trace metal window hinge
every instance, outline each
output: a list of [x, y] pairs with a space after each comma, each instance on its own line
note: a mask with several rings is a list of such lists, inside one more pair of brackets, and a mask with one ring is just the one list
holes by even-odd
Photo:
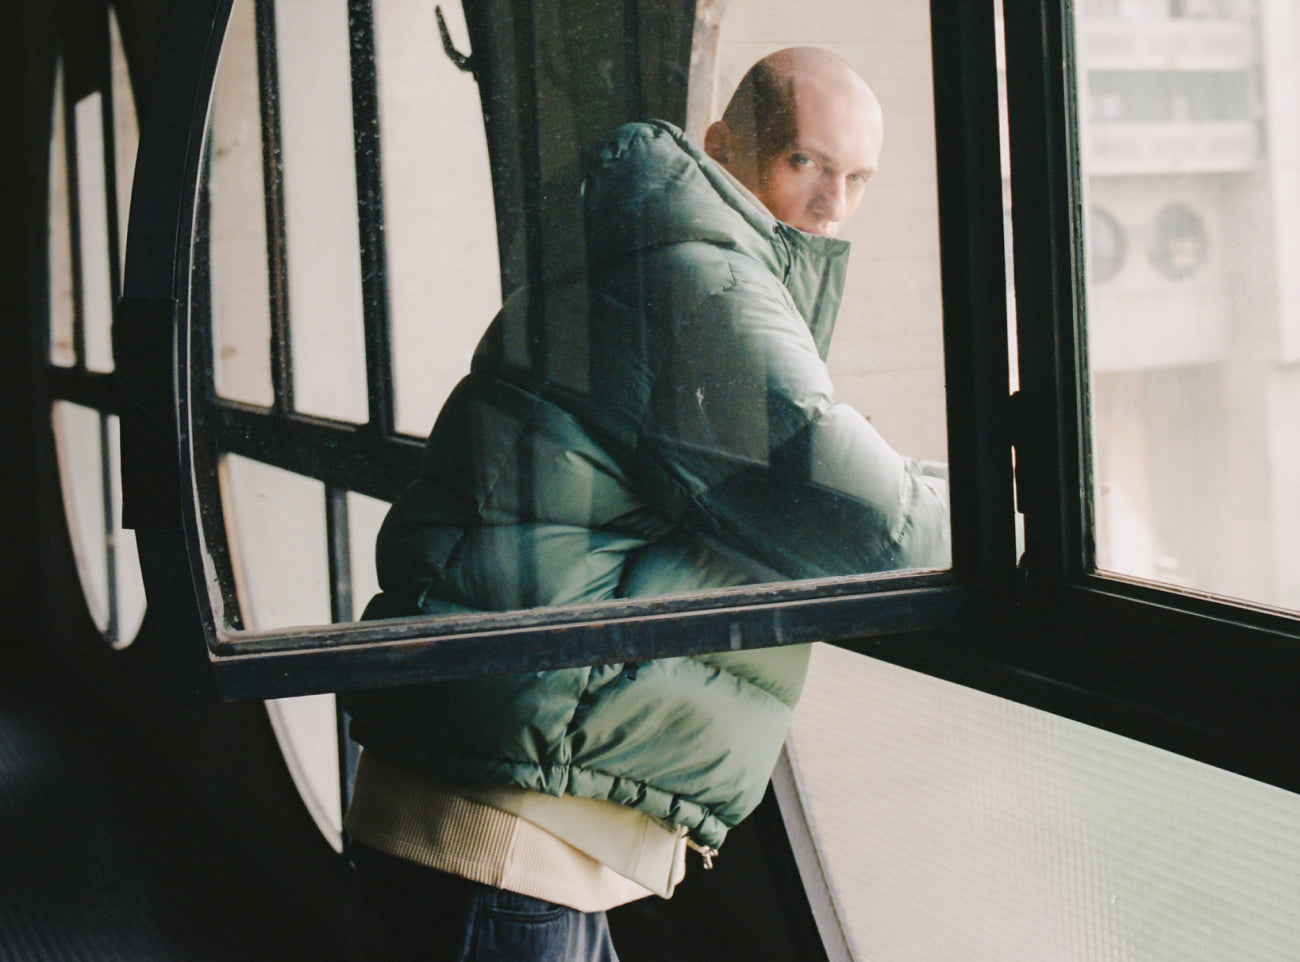
[[456, 49], [453, 42], [440, 6], [435, 6], [435, 13], [444, 52], [456, 67], [464, 72], [474, 73], [474, 63], [472, 55], [463, 54]]

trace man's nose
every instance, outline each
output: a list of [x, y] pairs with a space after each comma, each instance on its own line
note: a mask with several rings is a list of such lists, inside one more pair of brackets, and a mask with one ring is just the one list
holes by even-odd
[[822, 218], [836, 222], [841, 221], [847, 216], [847, 184], [845, 178], [836, 176], [823, 178], [816, 200], [817, 205], [816, 212]]

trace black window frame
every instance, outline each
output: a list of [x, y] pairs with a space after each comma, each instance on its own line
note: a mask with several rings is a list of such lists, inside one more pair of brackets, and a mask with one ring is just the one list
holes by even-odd
[[106, 624], [101, 634], [108, 645], [116, 650], [130, 646], [135, 637], [122, 637], [115, 534], [109, 419], [120, 414], [119, 373], [92, 369], [86, 365], [86, 316], [81, 259], [83, 254], [75, 106], [85, 97], [99, 93], [102, 137], [110, 297], [115, 304], [123, 292], [117, 167], [116, 134], [109, 5], [92, 8], [89, 15], [61, 7], [56, 17], [58, 50], [56, 59], [62, 78], [60, 89], [68, 215], [73, 311], [73, 364], [56, 364], [52, 357], [49, 317], [43, 327], [40, 338], [45, 393], [50, 404], [64, 402], [94, 411], [98, 415], [100, 455], [98, 480], [103, 489], [102, 514], [98, 519], [81, 519], [86, 523], [98, 523], [104, 530], [103, 556], [106, 569]]
[[[152, 615], [164, 633], [227, 698], [261, 698], [747, 647], [822, 640], [1153, 744], [1293, 791], [1300, 790], [1300, 764], [1284, 749], [1300, 728], [1291, 688], [1300, 675], [1298, 616], [1094, 571], [1081, 230], [1084, 216], [1077, 146], [1070, 3], [1007, 4], [1004, 14], [1020, 390], [1009, 398], [994, 3], [931, 3], [954, 563], [951, 571], [737, 589], [705, 597], [264, 632], [232, 642], [218, 630], [220, 598], [211, 598], [201, 559], [207, 534], [193, 485], [205, 462], [192, 427], [206, 411], [204, 389], [178, 360], [190, 356], [189, 254], [208, 99], [229, 0], [173, 5], [154, 85], [169, 94], [152, 102], [142, 134], [132, 209], [125, 292], [118, 321], [126, 523], [136, 528]], [[367, 316], [370, 423], [355, 425], [222, 403], [218, 417], [232, 450], [315, 477], [327, 485], [336, 598], [343, 598], [341, 491], [384, 496], [413, 474], [419, 443], [393, 432], [391, 398], [375, 397], [387, 343]], [[1014, 508], [1024, 513], [1026, 552], [1016, 563]], [[526, 35], [530, 0], [516, 0], [517, 34]], [[491, 58], [491, 43], [470, 18], [472, 44]], [[377, 183], [359, 183], [360, 204], [375, 204]], [[327, 450], [330, 464], [305, 472]]]

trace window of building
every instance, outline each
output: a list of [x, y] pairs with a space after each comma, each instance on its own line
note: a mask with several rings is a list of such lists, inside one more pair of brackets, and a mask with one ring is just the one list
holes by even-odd
[[1122, 227], [1115, 218], [1102, 209], [1093, 206], [1090, 210], [1090, 259], [1091, 281], [1098, 284], [1103, 283], [1113, 278], [1122, 268], [1126, 252], [1126, 242]]
[[1207, 232], [1203, 222], [1192, 209], [1180, 204], [1172, 204], [1164, 207], [1157, 213], [1148, 231], [1147, 250], [1149, 259], [1159, 272], [1174, 281], [1191, 276], [1202, 266], [1206, 257], [1208, 242]]
[[[1073, 116], [1075, 53], [1068, 5], [1013, 8], [1005, 24], [1010, 199], [1003, 192], [997, 120], [996, 16], [974, 5], [855, 4], [864, 36], [850, 39], [834, 12], [733, 6], [715, 37], [681, 12], [662, 19], [595, 4], [579, 25], [567, 7], [539, 8], [527, 26], [504, 29], [489, 5], [446, 23], [447, 46], [470, 51], [472, 75], [409, 62], [405, 34], [434, 37], [428, 13], [357, 5], [350, 18], [286, 3], [273, 11], [319, 42], [295, 54], [269, 4], [234, 10], [218, 82], [194, 247], [174, 259], [191, 286], [178, 431], [194, 443], [189, 472], [205, 513], [176, 510], [207, 569], [173, 583], [214, 616], [200, 633], [227, 694], [252, 698], [385, 685], [466, 672], [502, 672], [824, 638], [787, 754], [783, 803], [814, 842], [803, 876], [823, 883], [822, 933], [851, 959], [922, 944], [934, 957], [1005, 958], [1031, 943], [1043, 957], [1215, 957], [1227, 946], [1259, 945], [1262, 959], [1283, 945], [1293, 902], [1241, 891], [1296, 893], [1295, 859], [1267, 860], [1296, 844], [1284, 823], [1300, 778], [1276, 748], [1292, 714], [1297, 600], [1285, 579], [1265, 581], [1259, 570], [1286, 558], [1258, 504], [1284, 532], [1294, 513], [1281, 496], [1294, 473], [1292, 399], [1284, 360], [1232, 355], [1213, 310], [1273, 219], [1267, 206], [1234, 208], [1248, 228], [1238, 262], [1204, 243], [1186, 289], [1206, 313], [1179, 312], [1166, 278], [1125, 256], [1120, 224], [1145, 224], [1192, 191], [1232, 196], [1232, 179], [1090, 177], [1087, 120]], [[418, 468], [420, 436], [501, 294], [575, 269], [562, 197], [574, 189], [574, 146], [591, 122], [651, 104], [678, 118], [708, 97], [683, 87], [694, 35], [696, 61], [716, 64], [719, 97], [746, 62], [794, 39], [834, 44], [876, 80], [894, 130], [857, 245], [861, 286], [831, 355], [849, 346], [834, 373], [886, 437], [952, 464], [953, 567], [871, 579], [817, 579], [600, 607], [351, 624], [378, 583], [365, 556], [387, 505]], [[292, 228], [295, 141], [321, 153], [329, 206], [356, 208], [353, 250]], [[544, 316], [512, 345], [549, 375], [581, 388], [591, 345], [556, 342]], [[404, 165], [430, 136], [448, 137], [477, 179], [450, 199]], [[461, 202], [482, 213], [496, 239], [453, 235], [448, 280], [421, 264], [444, 259], [418, 226], [434, 217], [465, 218]], [[301, 255], [329, 273], [324, 318], [292, 319], [304, 296], [288, 265]], [[268, 278], [246, 331], [221, 284], [245, 270]], [[306, 64], [325, 73], [317, 117], [274, 78]], [[1017, 395], [1008, 401], [1005, 269], [1015, 278]], [[591, 37], [628, 37], [604, 65], [625, 83], [579, 69]], [[410, 89], [427, 82], [469, 102], [432, 121]], [[246, 215], [256, 257], [237, 267], [222, 233]], [[1171, 225], [1168, 264], [1189, 263], [1186, 224]], [[1011, 198], [1015, 262], [1004, 267], [999, 224]], [[336, 374], [323, 353], [299, 364], [299, 351], [330, 343], [344, 352]], [[1011, 447], [1027, 551], [1016, 550]], [[1187, 102], [1154, 120], [1200, 116], [1194, 88]], [[328, 731], [333, 710], [316, 701], [309, 727]], [[322, 129], [289, 134], [288, 109]], [[210, 383], [205, 361], [224, 354], [227, 373]], [[1285, 299], [1264, 287], [1247, 297], [1254, 307]], [[1283, 246], [1269, 262], [1278, 279], [1293, 252]], [[405, 401], [401, 382], [436, 369]], [[234, 366], [247, 360], [249, 388], [235, 389]], [[236, 134], [256, 109], [260, 133]], [[438, 332], [423, 344], [425, 308]], [[1213, 897], [1199, 880], [1227, 880]], [[1220, 826], [1206, 812], [1236, 812]], [[860, 798], [882, 818], [863, 819]]]

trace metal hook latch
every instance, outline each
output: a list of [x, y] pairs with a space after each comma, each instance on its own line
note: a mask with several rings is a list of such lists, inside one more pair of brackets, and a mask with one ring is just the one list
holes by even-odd
[[719, 855], [719, 851], [716, 848], [698, 843], [688, 836], [685, 840], [687, 846], [701, 855], [703, 862], [703, 867], [706, 871], [713, 868], [713, 859]]
[[472, 55], [464, 55], [456, 49], [451, 37], [442, 11], [440, 6], [435, 6], [435, 13], [444, 52], [456, 67], [465, 72], [473, 72], [474, 68]]

